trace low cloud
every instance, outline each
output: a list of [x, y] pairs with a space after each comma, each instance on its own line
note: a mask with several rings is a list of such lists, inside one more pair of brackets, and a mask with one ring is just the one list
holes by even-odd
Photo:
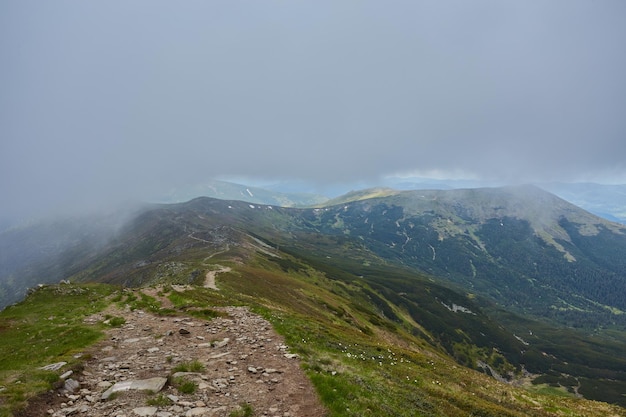
[[601, 8], [582, 1], [502, 4], [484, 1], [423, 4], [402, 1], [391, 6], [369, 1], [354, 3], [318, 2], [309, 4], [276, 2], [245, 5], [192, 2], [174, 7], [166, 2], [81, 3], [58, 1], [31, 8], [19, 2], [0, 5], [0, 52], [5, 63], [0, 69], [0, 187], [5, 217], [59, 208], [104, 206], [121, 200], [153, 198], [174, 188], [225, 175], [253, 178], [299, 179], [325, 186], [343, 182], [372, 181], [394, 173], [427, 172], [513, 182], [601, 180], [626, 180], [626, 117], [626, 59], [622, 52], [626, 29], [626, 4], [608, 0]]

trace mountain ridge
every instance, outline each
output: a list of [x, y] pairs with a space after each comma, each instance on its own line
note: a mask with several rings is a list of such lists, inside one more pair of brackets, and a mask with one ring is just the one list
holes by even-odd
[[278, 205], [285, 207], [311, 206], [325, 202], [329, 199], [324, 196], [310, 192], [302, 192], [292, 191], [286, 192], [270, 190], [262, 187], [251, 186], [232, 182], [216, 180], [210, 180], [198, 185], [171, 190], [169, 194], [159, 199], [162, 204], [173, 204], [188, 201], [199, 196], [205, 196], [225, 200], [236, 200], [245, 201], [256, 204]]
[[[537, 383], [548, 382], [586, 397], [622, 404], [620, 394], [626, 386], [626, 356], [626, 330], [623, 270], [626, 246], [623, 227], [599, 218], [534, 187], [467, 190], [356, 193], [338, 205], [313, 208], [292, 208], [200, 197], [184, 203], [155, 205], [141, 213], [104, 244], [92, 250], [64, 252], [64, 278], [74, 282], [100, 282], [127, 287], [203, 285], [206, 273], [227, 264], [231, 272], [221, 274], [240, 302], [253, 303], [271, 314], [287, 310], [304, 316], [322, 311], [329, 323], [348, 325], [364, 339], [383, 337], [404, 344], [428, 345], [460, 365], [514, 382], [530, 371]], [[45, 262], [29, 272], [40, 279], [47, 266]], [[302, 319], [300, 326], [313, 329], [319, 322]], [[569, 260], [546, 236], [561, 246], [573, 257]]]
[[[335, 235], [339, 234], [365, 240], [367, 246], [378, 254], [440, 277], [447, 277], [470, 288], [477, 288], [481, 274], [487, 280], [481, 283], [483, 293], [490, 293], [492, 287], [502, 289], [497, 277], [502, 274], [521, 286], [503, 298], [493, 293], [501, 301], [519, 303], [519, 290], [529, 293], [543, 294], [538, 288], [544, 285], [554, 288], [546, 279], [555, 273], [567, 279], [583, 273], [587, 278], [601, 273], [602, 279], [597, 282], [603, 285], [607, 279], [620, 288], [625, 287], [621, 260], [625, 257], [624, 226], [604, 220], [537, 188], [523, 187], [523, 191], [532, 195], [519, 197], [519, 188], [515, 188], [516, 194], [510, 193], [511, 188], [501, 188], [437, 191], [415, 191], [399, 193], [387, 198], [364, 200], [311, 212], [308, 226], [319, 232]], [[599, 254], [588, 242], [593, 241], [600, 250], [614, 251], [613, 259], [603, 259], [613, 265], [607, 268], [598, 264]], [[586, 310], [592, 308], [583, 300], [576, 300], [559, 289], [559, 296], [554, 299], [558, 310], [560, 297]], [[506, 246], [513, 252], [506, 253], [501, 249]], [[524, 255], [520, 257], [510, 257], [517, 252]], [[583, 243], [584, 251], [580, 251], [579, 243]]]
[[[485, 220], [506, 217], [514, 217], [527, 219], [535, 232], [548, 243], [554, 246], [567, 256], [571, 256], [565, 250], [556, 240], [563, 239], [569, 242], [570, 236], [558, 223], [559, 219], [564, 216], [571, 217], [570, 221], [585, 225], [578, 231], [587, 235], [593, 235], [598, 233], [598, 226], [605, 227], [615, 232], [622, 234], [626, 232], [626, 227], [607, 220], [587, 212], [569, 202], [533, 185], [490, 188], [447, 190], [443, 192], [428, 190], [401, 191], [397, 196], [410, 196], [401, 205], [411, 208], [414, 201], [427, 200], [427, 196], [431, 196], [432, 200], [436, 200], [439, 206], [446, 206], [447, 211], [461, 219], [466, 218], [474, 222], [484, 222]], [[421, 211], [428, 209], [433, 209], [436, 203], [430, 204], [426, 201], [426, 205], [421, 207]]]

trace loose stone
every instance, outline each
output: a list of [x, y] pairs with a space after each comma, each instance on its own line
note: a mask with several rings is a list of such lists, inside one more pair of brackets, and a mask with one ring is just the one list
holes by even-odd
[[134, 414], [141, 417], [145, 417], [154, 416], [157, 412], [158, 409], [155, 407], [137, 407], [139, 408], [135, 408], [132, 410]]

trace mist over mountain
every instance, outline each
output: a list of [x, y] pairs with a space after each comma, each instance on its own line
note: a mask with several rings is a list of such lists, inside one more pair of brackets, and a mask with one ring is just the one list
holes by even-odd
[[611, 220], [626, 224], [626, 185], [612, 185], [589, 183], [549, 183], [540, 185], [542, 188], [559, 196], [564, 199], [597, 215]]
[[[587, 182], [536, 182], [535, 185], [568, 201], [588, 211], [606, 219], [626, 224], [626, 185], [606, 184]], [[471, 179], [440, 179], [424, 177], [403, 177], [389, 176], [381, 180], [368, 184], [372, 187], [382, 186], [400, 190], [432, 189], [436, 190], [463, 189], [493, 187], [500, 187], [509, 185], [506, 181]], [[354, 186], [355, 190], [360, 188]]]
[[111, 211], [90, 212], [83, 215], [63, 216], [55, 216], [9, 227], [0, 233], [0, 306], [4, 307], [23, 298], [28, 289], [40, 283], [58, 282], [81, 268], [81, 265], [97, 257], [102, 249], [114, 239], [138, 214], [151, 205], [145, 204], [127, 206]]
[[196, 185], [173, 190], [167, 195], [163, 196], [158, 199], [160, 203], [172, 203], [185, 202], [197, 197], [202, 196], [216, 198], [224, 200], [240, 200], [258, 204], [277, 205], [283, 207], [306, 206], [311, 206], [323, 203], [329, 199], [322, 195], [307, 191], [305, 186], [301, 184], [293, 184], [284, 188], [279, 186], [276, 189], [239, 184], [231, 182], [216, 180], [212, 180]]
[[[536, 237], [541, 245], [571, 263], [576, 259], [571, 233], [575, 231], [589, 239], [621, 231], [615, 224], [597, 218], [565, 201], [531, 186], [475, 189], [454, 188], [469, 183], [437, 181], [431, 183], [435, 189], [415, 191], [403, 191], [386, 188], [355, 191], [333, 199], [310, 193], [288, 193], [221, 181], [213, 181], [172, 193], [168, 198], [177, 201], [196, 193], [202, 193], [215, 198], [279, 207], [300, 206], [325, 207], [323, 216], [316, 214], [318, 224], [311, 223], [308, 227], [318, 233], [335, 234], [370, 239], [375, 250], [383, 250], [383, 257], [393, 256], [401, 263], [468, 283], [466, 266], [457, 270], [442, 257], [430, 259], [437, 252], [452, 250], [450, 245], [459, 245], [457, 258], [465, 257], [470, 260], [489, 254], [483, 241], [479, 235], [489, 222], [505, 219], [526, 224], [527, 231], [516, 230]], [[27, 288], [39, 282], [51, 282], [62, 278], [68, 267], [61, 259], [73, 252], [87, 254], [109, 242], [125, 222], [133, 217], [131, 209], [92, 215], [39, 222], [11, 228], [0, 233], [2, 285], [12, 288], [3, 290], [4, 304], [20, 298]], [[598, 190], [587, 194], [597, 207], [602, 205], [598, 197], [620, 188], [616, 186], [603, 188], [592, 184], [584, 186], [584, 190]], [[33, 264], [53, 265], [44, 276], [34, 271]], [[432, 237], [412, 236], [417, 224], [421, 225]], [[349, 202], [358, 203], [350, 212], [332, 206]], [[581, 189], [582, 185], [578, 187], [561, 185], [561, 189]], [[393, 221], [384, 216], [392, 212], [396, 213]], [[17, 271], [30, 278], [16, 278]], [[476, 266], [471, 265], [472, 275], [476, 274]], [[296, 211], [303, 216], [311, 211]], [[477, 247], [483, 251], [474, 254]], [[572, 265], [564, 264], [566, 270]], [[360, 215], [356, 207], [363, 211]]]
[[[372, 259], [418, 270], [491, 299], [501, 305], [519, 313], [546, 318], [565, 324], [594, 328], [605, 323], [622, 323], [623, 317], [613, 312], [626, 311], [625, 287], [626, 228], [593, 215], [566, 201], [533, 186], [473, 189], [399, 191], [391, 189], [375, 189], [353, 192], [310, 209], [292, 209], [249, 201], [295, 201], [294, 195], [266, 192], [255, 188], [214, 182], [214, 195], [248, 197], [248, 201], [212, 202], [210, 216], [205, 219], [213, 229], [225, 227], [257, 234], [279, 245], [322, 255], [325, 247], [313, 245], [317, 235], [337, 240], [338, 246], [329, 248], [329, 257], [349, 246], [354, 253], [349, 254], [367, 264]], [[181, 240], [199, 237], [193, 234], [194, 226], [171, 218], [165, 234], [156, 220], [172, 210], [183, 210], [182, 220], [188, 217], [184, 210], [206, 200], [199, 199], [178, 205], [165, 205], [156, 211], [149, 210], [124, 227], [113, 227], [111, 218], [86, 219], [49, 223], [6, 231], [1, 234], [3, 305], [20, 298], [28, 287], [41, 282], [54, 282], [75, 274], [108, 251], [120, 250], [132, 265], [146, 261], [143, 257], [133, 258], [131, 253], [147, 253], [158, 262], [164, 255], [161, 251]], [[145, 283], [147, 278], [134, 279], [135, 270], [128, 265], [116, 273], [123, 273], [125, 286]], [[131, 251], [117, 239], [130, 239], [142, 248]], [[157, 223], [137, 223], [146, 217]], [[103, 268], [107, 264], [97, 261]]]
[[[298, 2], [238, 2], [135, 0], [131, 2], [7, 1], [0, 2], [0, 333], [0, 414], [12, 400], [23, 403], [29, 382], [50, 395], [60, 376], [38, 368], [37, 360], [74, 363], [85, 334], [95, 337], [106, 320], [87, 326], [89, 316], [145, 309], [146, 314], [215, 317], [214, 306], [248, 306], [287, 336], [332, 417], [382, 415], [552, 417], [626, 414], [626, 184], [626, 162], [626, 53], [626, 1], [569, 0], [498, 2], [491, 0], [408, 1]], [[205, 278], [218, 271], [217, 285], [206, 286]], [[619, 404], [621, 408], [589, 402], [583, 398]]]
[[[490, 181], [478, 179], [441, 179], [425, 177], [409, 177], [387, 176], [378, 180], [359, 181], [321, 185], [310, 182], [292, 180], [274, 181], [266, 180], [254, 181], [250, 178], [233, 178], [229, 181], [223, 180], [211, 180], [194, 185], [171, 190], [166, 194], [162, 194], [152, 199], [157, 202], [168, 203], [183, 202], [199, 196], [204, 196], [222, 199], [241, 200], [261, 204], [269, 204], [290, 207], [297, 206], [301, 207], [320, 205], [353, 191], [380, 187], [406, 191], [415, 190], [442, 190], [503, 187], [509, 185], [504, 181]], [[548, 183], [542, 182], [535, 185], [557, 196], [592, 213], [611, 221], [626, 223], [626, 185], [614, 185], [594, 183]], [[244, 185], [250, 182], [255, 185]]]

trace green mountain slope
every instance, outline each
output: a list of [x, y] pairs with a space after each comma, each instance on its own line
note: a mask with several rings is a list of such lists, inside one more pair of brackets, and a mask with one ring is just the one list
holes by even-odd
[[[312, 378], [334, 415], [363, 415], [368, 409], [379, 415], [583, 415], [595, 415], [579, 411], [595, 405], [584, 401], [538, 396], [533, 390], [542, 389], [567, 395], [579, 395], [626, 406], [626, 348], [622, 315], [624, 228], [591, 215], [536, 188], [395, 192], [376, 198], [347, 198], [339, 205], [310, 209], [285, 208], [203, 198], [182, 204], [157, 206], [142, 213], [113, 238], [89, 253], [64, 253], [69, 266], [65, 277], [77, 282], [98, 282], [136, 287], [178, 284], [202, 286], [206, 272], [221, 264], [232, 268], [220, 281], [221, 295], [200, 288], [179, 305], [182, 313], [191, 306], [208, 309], [212, 303], [241, 303], [252, 305], [269, 318], [303, 353]], [[520, 391], [500, 381], [535, 381]], [[431, 358], [443, 361], [429, 372]], [[411, 363], [399, 367], [395, 355]], [[402, 406], [411, 403], [414, 414]], [[601, 330], [602, 338], [589, 334]]]
[[[174, 306], [166, 308], [157, 300], [141, 290], [122, 290], [118, 287], [66, 284], [44, 287], [34, 292], [23, 302], [4, 310], [0, 315], [0, 322], [5, 336], [0, 341], [0, 352], [5, 360], [0, 363], [0, 380], [5, 389], [0, 392], [0, 415], [8, 415], [11, 408], [24, 406], [30, 393], [46, 389], [59, 378], [54, 372], [34, 372], [36, 367], [64, 360], [70, 362], [75, 372], [80, 373], [80, 361], [74, 356], [98, 336], [93, 333], [105, 324], [86, 330], [83, 318], [111, 303], [131, 309], [142, 309], [150, 314], [206, 317], [211, 307], [244, 304], [266, 317], [286, 338], [291, 351], [299, 355], [303, 365], [332, 416], [392, 415], [397, 416], [459, 416], [476, 415], [513, 416], [626, 415], [622, 408], [575, 398], [562, 388], [551, 387], [547, 384], [522, 387], [503, 383], [489, 376], [458, 364], [446, 353], [444, 334], [471, 332], [467, 325], [475, 314], [477, 326], [482, 330], [490, 331], [489, 319], [469, 300], [420, 276], [413, 276], [412, 295], [395, 294], [414, 301], [404, 305], [393, 302], [394, 290], [379, 290], [361, 278], [327, 265], [321, 270], [297, 257], [268, 248], [253, 238], [247, 237], [236, 247], [204, 250], [204, 257], [188, 256], [166, 264], [153, 265], [153, 275], [159, 277], [152, 285]], [[171, 285], [189, 283], [190, 272], [199, 269], [206, 271], [217, 264], [230, 266], [232, 271], [218, 275], [218, 291], [197, 286], [188, 287], [186, 291], [173, 291]], [[515, 368], [495, 349], [466, 345], [467, 360], [480, 358], [485, 368], [502, 371]], [[46, 347], [57, 334], [63, 335], [63, 343], [52, 351]], [[455, 309], [455, 301], [475, 310], [474, 314]], [[406, 278], [397, 270], [391, 280], [401, 284]], [[432, 323], [438, 316], [443, 324], [435, 328]], [[467, 316], [467, 320], [454, 320], [455, 315]], [[494, 334], [507, 333], [502, 329], [493, 329]], [[453, 322], [454, 330], [445, 328]], [[30, 346], [16, 350], [13, 346]]]
[[[596, 339], [572, 333], [565, 340], [553, 327], [503, 314], [506, 310], [561, 321], [568, 318], [578, 326], [596, 324], [594, 320], [608, 318], [603, 324], [620, 323], [621, 316], [600, 304], [567, 289], [567, 283], [557, 285], [547, 280], [538, 285], [528, 278], [533, 270], [542, 271], [552, 265], [564, 267], [586, 261], [592, 270], [610, 276], [607, 264], [601, 268], [588, 260], [591, 253], [576, 242], [590, 237], [579, 232], [591, 228], [590, 224], [573, 228], [562, 219], [549, 223], [549, 216], [534, 221], [551, 232], [555, 243], [563, 245], [579, 259], [570, 262], [564, 252], [532, 232], [530, 225], [515, 217], [490, 218], [494, 201], [474, 195], [474, 199], [482, 204], [467, 205], [462, 214], [465, 228], [474, 227], [471, 233], [458, 227], [460, 204], [451, 198], [449, 203], [420, 197], [416, 204], [415, 194], [400, 194], [380, 199], [370, 199], [327, 208], [299, 210], [199, 198], [183, 205], [167, 206], [145, 213], [136, 220], [131, 229], [108, 249], [99, 260], [73, 277], [79, 280], [91, 280], [128, 285], [149, 285], [174, 275], [185, 284], [202, 278], [202, 263], [188, 264], [189, 259], [206, 258], [206, 253], [228, 251], [246, 262], [249, 249], [263, 253], [287, 271], [301, 268], [271, 254], [289, 253], [297, 260], [345, 283], [362, 282], [371, 287], [370, 299], [377, 301], [386, 318], [397, 318], [396, 310], [404, 310], [417, 325], [407, 331], [424, 337], [466, 366], [478, 368], [482, 362], [508, 377], [519, 375], [524, 369], [541, 374], [551, 373], [565, 386], [584, 384], [580, 378], [592, 380], [608, 377], [614, 380], [613, 393], [625, 387], [623, 344], [602, 341], [604, 352], [595, 348]], [[577, 303], [585, 302], [589, 309], [552, 307], [554, 300], [564, 304], [567, 297]], [[439, 215], [419, 207], [424, 201], [440, 205]], [[559, 376], [575, 368], [578, 364], [575, 378], [569, 381]], [[597, 218], [573, 209], [572, 219]], [[487, 195], [497, 195], [499, 205], [506, 199], [496, 190], [487, 190]], [[527, 273], [525, 263], [530, 259], [540, 265]], [[470, 208], [479, 214], [471, 224], [467, 212]], [[497, 316], [507, 316], [507, 324], [497, 321]], [[598, 228], [615, 226], [599, 221]], [[452, 290], [442, 286], [442, 281], [454, 286]], [[602, 233], [589, 236], [598, 240]], [[569, 232], [571, 243], [563, 238]], [[523, 210], [515, 203], [514, 210]]]
[[516, 312], [550, 319], [570, 325], [594, 327], [615, 323], [626, 324], [622, 311], [626, 310], [626, 228], [594, 216], [548, 193], [533, 187], [518, 188], [401, 192], [389, 197], [361, 200], [304, 213], [300, 217], [306, 219], [302, 230], [349, 239], [381, 258], [435, 275], [472, 292], [483, 295]]

